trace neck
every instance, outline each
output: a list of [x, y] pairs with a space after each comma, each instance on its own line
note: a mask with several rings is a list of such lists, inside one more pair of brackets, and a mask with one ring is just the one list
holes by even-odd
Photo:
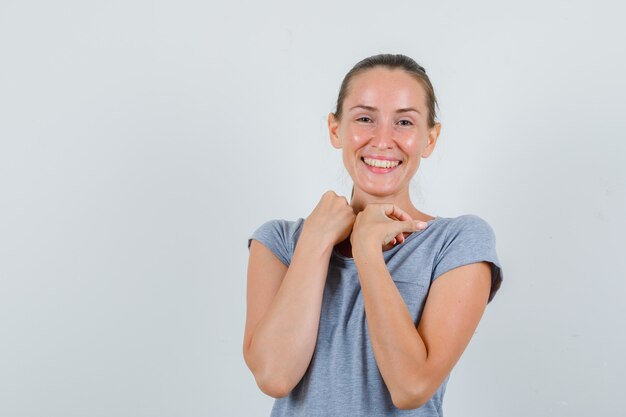
[[400, 193], [393, 195], [381, 196], [371, 195], [355, 188], [350, 204], [356, 214], [364, 210], [368, 204], [392, 204], [398, 207], [410, 215], [412, 219], [427, 221], [432, 219], [433, 217], [426, 214], [417, 209], [412, 203], [407, 189]]

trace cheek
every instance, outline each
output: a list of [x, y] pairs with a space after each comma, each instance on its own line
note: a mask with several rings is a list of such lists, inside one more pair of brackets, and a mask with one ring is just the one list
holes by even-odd
[[418, 154], [419, 152], [418, 142], [416, 140], [412, 139], [410, 140], [403, 140], [398, 143], [399, 147], [402, 151], [405, 154], [411, 156]]
[[345, 134], [345, 138], [353, 142], [359, 143], [371, 137], [373, 133], [372, 131], [372, 127], [365, 125], [360, 125], [355, 123], [349, 125], [345, 127], [344, 134]]
[[416, 136], [405, 137], [402, 142], [405, 152], [409, 154], [416, 154], [421, 152], [425, 146], [426, 142], [423, 138]]
[[348, 141], [350, 144], [352, 148], [358, 148], [360, 147], [367, 142], [368, 138], [368, 136], [362, 133], [356, 133], [348, 137]]
[[350, 129], [345, 132], [344, 139], [344, 150], [352, 152], [364, 146], [368, 141], [371, 136], [366, 130], [360, 129]]

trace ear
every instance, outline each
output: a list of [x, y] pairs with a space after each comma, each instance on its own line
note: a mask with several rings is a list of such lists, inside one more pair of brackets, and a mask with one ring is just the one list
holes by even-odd
[[430, 155], [434, 150], [436, 143], [441, 131], [441, 123], [437, 123], [429, 130], [428, 137], [428, 143], [421, 155], [422, 158], [426, 158], [430, 156]]
[[339, 125], [339, 121], [336, 119], [335, 114], [331, 112], [328, 116], [328, 127], [330, 139], [332, 146], [337, 149], [342, 149], [342, 142], [337, 133]]

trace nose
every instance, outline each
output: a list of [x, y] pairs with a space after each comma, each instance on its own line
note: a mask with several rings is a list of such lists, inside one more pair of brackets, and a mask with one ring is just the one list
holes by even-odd
[[374, 147], [382, 149], [389, 149], [393, 147], [394, 140], [393, 135], [393, 128], [389, 127], [387, 123], [382, 123], [373, 133], [373, 135], [370, 140], [370, 144]]

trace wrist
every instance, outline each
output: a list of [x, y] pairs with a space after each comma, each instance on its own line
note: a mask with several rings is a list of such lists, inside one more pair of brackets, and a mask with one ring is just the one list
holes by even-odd
[[368, 258], [382, 253], [382, 249], [380, 245], [376, 242], [372, 240], [368, 239], [355, 239], [352, 243], [352, 251], [354, 259], [361, 258]]
[[303, 241], [307, 244], [311, 246], [311, 249], [321, 252], [321, 253], [330, 255], [335, 245], [334, 242], [330, 241], [327, 236], [316, 231], [306, 227], [306, 222], [304, 225], [298, 241]]

